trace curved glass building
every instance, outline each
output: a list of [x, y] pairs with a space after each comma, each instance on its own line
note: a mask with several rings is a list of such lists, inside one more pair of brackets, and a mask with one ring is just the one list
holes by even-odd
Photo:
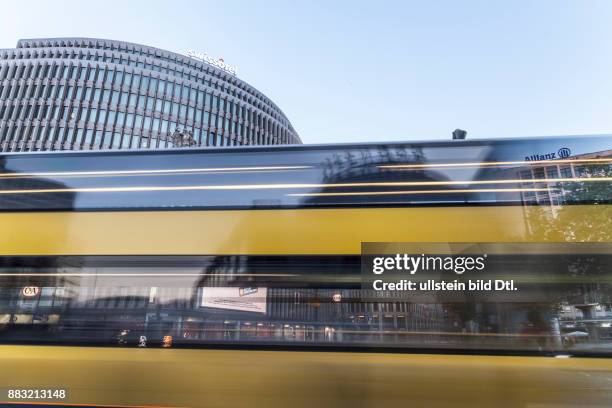
[[0, 151], [82, 150], [101, 149], [141, 149], [179, 147], [287, 144], [302, 143], [284, 113], [266, 96], [234, 75], [232, 69], [224, 69], [225, 63], [213, 65], [191, 57], [151, 47], [118, 41], [82, 38], [20, 39], [16, 49], [0, 49]]

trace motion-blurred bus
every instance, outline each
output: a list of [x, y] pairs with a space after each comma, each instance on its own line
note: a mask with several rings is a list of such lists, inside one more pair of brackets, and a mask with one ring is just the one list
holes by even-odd
[[[166, 355], [182, 348], [357, 352], [369, 351], [468, 354], [607, 355], [612, 349], [611, 247], [612, 237], [612, 138], [603, 136], [489, 140], [136, 151], [21, 153], [0, 155], [0, 344], [23, 345], [102, 346], [115, 349], [159, 348]], [[414, 248], [415, 253], [435, 246], [437, 253], [487, 253], [491, 269], [451, 277], [457, 281], [503, 279], [514, 281], [517, 291], [377, 291], [364, 285], [363, 250], [369, 245], [379, 249]], [[427, 280], [425, 271], [412, 278]]]

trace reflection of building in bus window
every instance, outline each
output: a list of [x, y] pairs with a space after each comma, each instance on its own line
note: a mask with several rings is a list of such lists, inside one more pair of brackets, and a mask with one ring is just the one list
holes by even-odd
[[535, 179], [544, 179], [544, 169], [540, 167], [533, 169], [533, 175]]
[[[0, 312], [5, 312], [1, 316], [8, 315], [8, 322], [0, 323], [4, 337], [29, 340], [39, 338], [41, 330], [49, 334], [57, 328], [59, 317], [65, 314], [64, 304], [66, 295], [63, 288], [77, 286], [79, 278], [75, 277], [51, 275], [47, 276], [26, 276], [34, 272], [39, 272], [39, 262], [34, 258], [14, 258], [2, 257], [0, 268], [7, 272], [14, 272], [16, 267], [25, 276], [7, 276], [2, 278], [0, 290]], [[42, 193], [13, 193], [0, 195], [0, 210], [8, 211], [15, 210], [43, 210], [59, 208], [69, 210], [74, 208], [75, 193], [71, 192], [62, 193], [44, 192]], [[0, 172], [3, 176], [0, 180], [0, 189], [17, 191], [22, 190], [61, 190], [66, 188], [65, 184], [51, 179], [27, 175], [21, 176], [7, 165], [7, 157], [0, 157]], [[15, 234], [26, 234], [28, 244], [43, 252], [54, 253], [69, 231], [60, 229], [55, 230], [56, 235], [51, 240], [44, 229], [29, 229], [23, 232], [15, 231], [6, 238], [15, 241]], [[50, 268], [61, 271], [60, 265], [52, 264]], [[28, 288], [36, 289], [33, 294], [24, 291]]]
[[554, 167], [547, 167], [546, 170], [546, 174], [547, 178], [558, 178], [558, 170], [556, 166]]
[[568, 166], [564, 166], [560, 168], [561, 179], [562, 178], [569, 178], [573, 177], [572, 170], [572, 168]]
[[534, 348], [533, 346], [537, 347], [539, 350], [543, 350], [547, 343], [547, 339], [550, 334], [550, 327], [547, 321], [550, 320], [543, 316], [544, 310], [540, 307], [536, 308], [530, 308], [527, 312], [526, 320], [520, 333], [525, 336], [526, 343], [530, 346], [530, 349]]

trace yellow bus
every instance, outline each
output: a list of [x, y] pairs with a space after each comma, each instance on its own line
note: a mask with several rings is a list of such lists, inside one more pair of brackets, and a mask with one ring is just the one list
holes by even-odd
[[[611, 363], [606, 358], [612, 350], [612, 137], [588, 136], [524, 139], [133, 151], [16, 153], [0, 155], [0, 384], [12, 387], [12, 399], [3, 388], [0, 402], [19, 404], [14, 389], [66, 389], [65, 398], [36, 399], [49, 404], [99, 404], [107, 406], [334, 405], [351, 402], [380, 406], [404, 401], [431, 406], [474, 403], [469, 397], [476, 387], [484, 387], [477, 400], [484, 405], [501, 399], [509, 404], [610, 404]], [[364, 280], [363, 255], [407, 252], [420, 256], [463, 253], [488, 255], [489, 270], [452, 276], [457, 282], [511, 280], [513, 287], [436, 291], [433, 284], [420, 291], [377, 291]], [[439, 385], [453, 382], [454, 394], [439, 393]], [[507, 381], [528, 391], [509, 395]], [[416, 283], [429, 280], [426, 272], [413, 277]]]

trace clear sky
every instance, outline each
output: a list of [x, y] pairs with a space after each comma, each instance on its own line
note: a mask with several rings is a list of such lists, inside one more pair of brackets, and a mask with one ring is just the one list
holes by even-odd
[[19, 38], [75, 36], [107, 38], [135, 42], [182, 53], [191, 48], [224, 58], [227, 63], [239, 66], [238, 75], [271, 98], [286, 113], [305, 143], [431, 139], [448, 139], [456, 127], [467, 129], [469, 138], [612, 133], [612, 0], [468, 1], [248, 1], [32, 1], [3, 2], [0, 29], [0, 48], [13, 48]]

